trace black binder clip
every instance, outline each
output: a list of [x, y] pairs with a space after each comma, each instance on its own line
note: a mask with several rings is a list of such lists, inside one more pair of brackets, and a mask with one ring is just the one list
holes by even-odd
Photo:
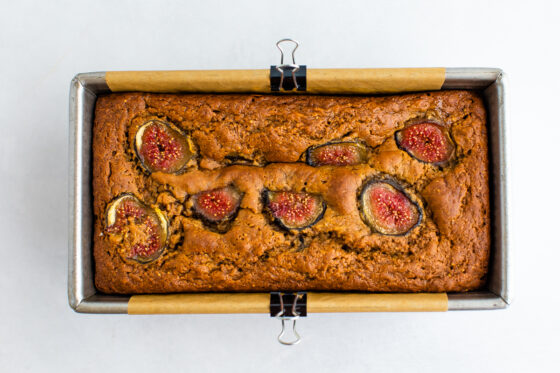
[[[278, 292], [270, 292], [270, 316], [281, 320], [282, 324], [282, 328], [281, 332], [278, 336], [278, 341], [285, 345], [295, 345], [301, 341], [301, 337], [296, 330], [296, 321], [299, 317], [303, 317], [307, 316], [307, 293], [305, 292], [290, 293]], [[286, 333], [285, 322], [288, 321], [292, 321], [292, 331], [295, 339], [291, 340], [285, 340], [284, 337]]]
[[[273, 64], [270, 68], [270, 81], [271, 91], [281, 91], [279, 90], [290, 91], [294, 89], [294, 88], [299, 91], [306, 91], [306, 65], [297, 65], [295, 62], [295, 52], [299, 45], [297, 41], [290, 39], [282, 39], [275, 44], [281, 53], [281, 64], [277, 66]], [[282, 42], [291, 42], [295, 44], [291, 54], [292, 56], [292, 64], [284, 64], [284, 53], [280, 45]]]

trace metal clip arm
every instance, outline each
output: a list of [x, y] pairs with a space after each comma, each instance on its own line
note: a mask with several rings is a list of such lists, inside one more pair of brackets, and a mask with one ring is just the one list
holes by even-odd
[[[306, 294], [301, 292], [295, 293], [279, 293], [271, 293], [271, 316], [281, 320], [282, 328], [280, 333], [277, 338], [280, 343], [286, 345], [295, 345], [301, 341], [301, 337], [296, 329], [296, 320], [301, 316], [306, 316]], [[289, 340], [285, 338], [287, 330], [286, 325], [286, 321], [292, 321], [292, 331], [294, 339]], [[279, 307], [277, 312], [273, 312], [273, 307]], [[277, 298], [279, 302], [273, 304], [273, 299]], [[285, 303], [284, 297], [286, 297], [288, 304]], [[298, 306], [303, 308], [298, 311]], [[293, 300], [291, 304], [289, 303], [292, 298]], [[300, 305], [297, 301], [301, 301]]]

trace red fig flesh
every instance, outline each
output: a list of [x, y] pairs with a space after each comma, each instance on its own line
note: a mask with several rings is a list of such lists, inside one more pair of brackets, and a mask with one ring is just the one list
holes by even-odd
[[418, 207], [406, 194], [389, 183], [384, 181], [372, 181], [366, 185], [361, 194], [361, 201], [362, 217], [366, 223], [375, 231], [386, 235], [403, 235], [409, 231], [418, 224], [421, 219], [421, 213]]
[[322, 218], [326, 206], [321, 197], [313, 194], [302, 192], [296, 192], [284, 191], [278, 192], [266, 191], [265, 198], [266, 206], [277, 223], [284, 228], [299, 230], [309, 227], [313, 225]]
[[336, 143], [329, 143], [309, 148], [307, 151], [307, 155], [306, 160], [309, 165], [314, 166], [322, 166], [326, 165], [337, 166], [347, 166], [365, 163], [367, 159], [367, 153], [366, 148], [364, 145], [354, 142], [340, 142]]
[[107, 225], [106, 232], [112, 237], [112, 241], [118, 243], [124, 252], [124, 256], [128, 259], [132, 259], [142, 263], [148, 263], [158, 258], [165, 248], [167, 239], [167, 221], [159, 209], [148, 207], [131, 194], [126, 194], [117, 198], [110, 203], [107, 209]]
[[443, 127], [437, 124], [429, 122], [424, 122], [408, 126], [401, 131], [396, 132], [395, 136], [398, 147], [406, 152], [413, 157], [425, 163], [442, 164], [446, 162], [452, 157], [454, 150], [454, 145], [447, 130]]
[[201, 216], [206, 220], [213, 223], [223, 222], [229, 219], [235, 215], [239, 207], [242, 195], [238, 192], [236, 188], [232, 186], [201, 192], [195, 195], [193, 200], [194, 204], [193, 204], [195, 213]]
[[179, 172], [194, 155], [193, 147], [190, 139], [174, 126], [168, 123], [156, 120], [151, 120], [141, 126], [138, 130], [135, 137], [135, 150], [142, 164], [147, 171], [152, 172], [160, 171], [167, 173], [174, 173]]

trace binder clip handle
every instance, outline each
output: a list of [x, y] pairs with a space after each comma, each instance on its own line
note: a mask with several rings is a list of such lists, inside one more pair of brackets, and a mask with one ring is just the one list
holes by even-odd
[[280, 343], [284, 345], [294, 345], [298, 344], [301, 340], [301, 336], [298, 333], [296, 329], [296, 323], [297, 319], [293, 318], [291, 320], [293, 324], [292, 328], [292, 332], [295, 338], [296, 339], [290, 340], [286, 340], [284, 339], [286, 331], [285, 328], [285, 323], [286, 319], [285, 318], [281, 318], [281, 322], [282, 326], [281, 332], [278, 336], [277, 338]]
[[286, 38], [287, 39], [282, 39], [277, 42], [276, 45], [279, 50], [280, 50], [281, 56], [281, 63], [280, 61], [281, 66], [284, 66], [284, 52], [280, 45], [282, 43], [287, 42], [291, 42], [295, 44], [291, 54], [292, 56], [292, 65], [290, 66], [297, 66], [295, 60], [295, 52], [299, 46], [298, 42], [292, 39]]
[[[271, 295], [270, 306], [271, 316], [281, 320], [281, 331], [277, 338], [280, 343], [284, 345], [293, 345], [297, 344], [301, 341], [301, 337], [296, 329], [296, 322], [299, 317], [305, 317], [307, 314], [306, 306], [307, 298], [307, 294], [304, 292], [291, 293], [273, 292]], [[293, 339], [286, 339], [287, 330], [285, 321], [292, 322], [292, 328]]]

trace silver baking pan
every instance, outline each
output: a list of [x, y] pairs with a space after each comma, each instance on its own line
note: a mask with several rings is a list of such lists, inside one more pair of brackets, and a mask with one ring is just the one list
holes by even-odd
[[[91, 183], [92, 165], [92, 156], [91, 151], [93, 118], [97, 95], [111, 92], [106, 82], [104, 72], [77, 74], [71, 82], [70, 96], [69, 151], [69, 185], [70, 197], [68, 285], [69, 304], [75, 311], [85, 313], [127, 313], [129, 296], [104, 295], [98, 292], [94, 285], [94, 270], [92, 250], [92, 236], [93, 220]], [[488, 128], [491, 163], [490, 167], [491, 207], [491, 253], [489, 273], [486, 289], [474, 292], [448, 294], [448, 310], [485, 310], [506, 308], [512, 299], [511, 282], [511, 253], [509, 249], [508, 218], [507, 170], [506, 151], [508, 150], [505, 102], [505, 75], [500, 69], [490, 68], [447, 68], [442, 89], [471, 89], [483, 91], [488, 115]]]

